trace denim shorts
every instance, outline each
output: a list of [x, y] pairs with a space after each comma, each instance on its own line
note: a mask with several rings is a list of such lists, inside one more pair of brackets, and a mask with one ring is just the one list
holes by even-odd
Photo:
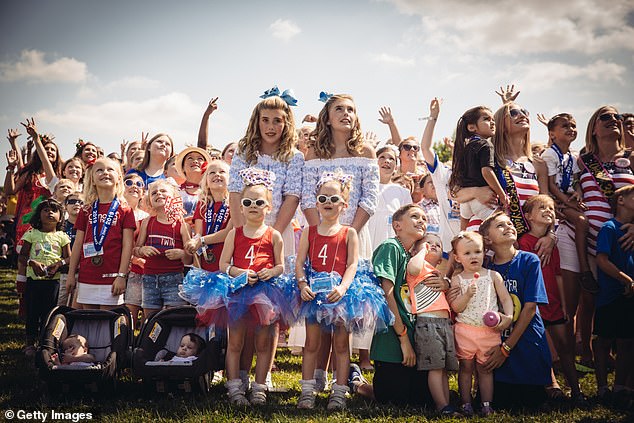
[[127, 280], [126, 289], [124, 296], [124, 300], [125, 304], [138, 306], [142, 306], [143, 275], [133, 272], [129, 272]]
[[183, 282], [183, 273], [167, 273], [169, 274], [143, 275], [142, 303], [142, 307], [146, 309], [161, 309], [166, 307], [186, 305], [187, 303], [178, 296], [178, 286]]

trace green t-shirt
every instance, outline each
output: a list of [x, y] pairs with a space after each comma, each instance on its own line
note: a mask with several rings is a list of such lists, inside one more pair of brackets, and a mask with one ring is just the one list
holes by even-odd
[[[31, 229], [23, 235], [22, 239], [31, 244], [30, 254], [29, 258], [47, 266], [56, 263], [62, 259], [62, 248], [70, 243], [70, 239], [66, 233], [62, 231], [48, 232], [42, 232], [36, 229]], [[59, 279], [59, 271], [55, 276], [51, 275], [47, 277], [42, 277], [36, 276], [32, 268], [28, 265], [27, 270], [27, 277], [34, 279]]]
[[[408, 312], [404, 301], [408, 301], [407, 285], [405, 279], [406, 267], [409, 259], [409, 255], [395, 238], [390, 238], [379, 245], [373, 254], [372, 260], [374, 272], [377, 278], [387, 279], [395, 283], [393, 292], [400, 316], [403, 322], [408, 328], [408, 335], [413, 346], [414, 343], [413, 335], [416, 316]], [[371, 359], [386, 362], [401, 363], [403, 359], [399, 338], [391, 327], [387, 332], [375, 334], [372, 341], [370, 355]]]

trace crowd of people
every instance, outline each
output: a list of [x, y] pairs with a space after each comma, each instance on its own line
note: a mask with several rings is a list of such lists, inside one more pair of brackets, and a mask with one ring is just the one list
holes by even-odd
[[[503, 103], [495, 112], [486, 106], [471, 107], [458, 119], [454, 139], [445, 141], [453, 150], [451, 160], [441, 161], [432, 144], [442, 102], [432, 98], [422, 137], [402, 138], [389, 106], [379, 109], [380, 121], [388, 126], [391, 139], [381, 142], [362, 132], [353, 96], [321, 92], [322, 109], [297, 124], [291, 108], [298, 102], [290, 92], [273, 87], [254, 108], [243, 138], [218, 150], [208, 145], [208, 123], [219, 102], [212, 98], [202, 117], [197, 144], [177, 152], [169, 134], [141, 134], [141, 140], [122, 143], [120, 152], [106, 153], [100, 145], [79, 140], [74, 157], [63, 161], [53, 136], [43, 134], [32, 117], [21, 124], [30, 138], [24, 149], [18, 146], [19, 129], [9, 129], [1, 257], [9, 262], [12, 251], [18, 257], [16, 284], [26, 328], [25, 354], [34, 355], [38, 333], [49, 311], [59, 303], [87, 309], [108, 309], [126, 304], [135, 321], [167, 307], [194, 304], [201, 324], [229, 328], [225, 375], [229, 401], [235, 405], [264, 404], [279, 335], [288, 331], [288, 345], [303, 356], [299, 409], [314, 409], [316, 393], [326, 389], [329, 366], [336, 370], [327, 409], [343, 409], [351, 392], [385, 403], [434, 406], [441, 414], [488, 415], [496, 408], [536, 405], [565, 397], [552, 368], [560, 368], [575, 404], [584, 404], [576, 368], [595, 369], [599, 397], [632, 405], [634, 388], [634, 166], [634, 116], [605, 105], [597, 109], [588, 122], [584, 149], [574, 153], [570, 148], [577, 135], [576, 120], [568, 112], [537, 119], [548, 128], [548, 144], [531, 145], [529, 112], [519, 104], [513, 86], [498, 91]], [[460, 406], [451, 405], [447, 372], [458, 372]], [[374, 371], [373, 385], [363, 379], [359, 366], [350, 363], [350, 350], [359, 351], [360, 366]], [[255, 382], [248, 381], [254, 352], [256, 356]], [[608, 367], [615, 367], [614, 386], [608, 388]], [[480, 403], [472, 406], [474, 378]]]

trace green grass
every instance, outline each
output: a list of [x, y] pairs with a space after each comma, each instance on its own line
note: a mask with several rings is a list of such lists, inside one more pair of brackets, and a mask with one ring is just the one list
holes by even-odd
[[[318, 398], [317, 409], [313, 411], [301, 411], [296, 408], [301, 370], [301, 358], [290, 355], [287, 349], [280, 349], [276, 361], [280, 371], [273, 373], [275, 386], [289, 388], [287, 393], [269, 393], [269, 404], [264, 407], [235, 408], [227, 403], [222, 385], [214, 385], [208, 394], [159, 394], [148, 392], [141, 383], [132, 380], [129, 375], [122, 378], [115, 396], [86, 395], [78, 399], [67, 399], [62, 402], [51, 400], [46, 387], [39, 379], [31, 361], [25, 359], [22, 350], [24, 325], [17, 317], [17, 297], [14, 291], [14, 271], [0, 269], [0, 409], [3, 416], [5, 409], [50, 412], [92, 413], [95, 421], [122, 422], [150, 421], [155, 422], [224, 422], [229, 421], [252, 422], [342, 422], [365, 421], [378, 423], [383, 422], [436, 421], [442, 422], [462, 421], [466, 419], [441, 419], [430, 410], [381, 406], [357, 397], [350, 399], [347, 412], [329, 413], [325, 411], [327, 396], [321, 393]], [[601, 406], [591, 399], [585, 409], [574, 409], [564, 406], [557, 407], [551, 406], [540, 412], [513, 413], [499, 412], [488, 418], [475, 418], [470, 421], [499, 422], [611, 422], [634, 421], [634, 415]], [[594, 375], [586, 375], [581, 380], [582, 388], [587, 395], [592, 396], [596, 394]], [[454, 376], [451, 382], [452, 389], [457, 390]], [[372, 374], [365, 374], [371, 379]]]

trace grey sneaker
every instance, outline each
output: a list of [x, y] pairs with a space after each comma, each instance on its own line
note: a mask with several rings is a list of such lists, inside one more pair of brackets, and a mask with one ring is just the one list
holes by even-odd
[[314, 409], [315, 405], [315, 397], [316, 399], [315, 387], [316, 383], [314, 379], [312, 380], [300, 380], [300, 384], [302, 385], [302, 390], [298, 402], [297, 407], [300, 409]]
[[344, 385], [333, 384], [327, 407], [327, 411], [333, 411], [342, 410], [346, 408], [346, 396], [349, 392], [349, 387]]
[[265, 405], [267, 396], [266, 397], [267, 385], [265, 384], [259, 384], [254, 381], [251, 385], [251, 391], [249, 400], [251, 405]]

